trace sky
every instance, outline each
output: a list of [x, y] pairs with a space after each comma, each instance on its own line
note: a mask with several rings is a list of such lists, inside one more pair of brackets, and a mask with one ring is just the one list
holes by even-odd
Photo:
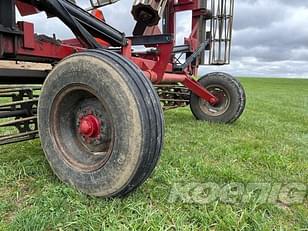
[[[231, 56], [231, 64], [224, 66], [204, 66], [200, 68], [200, 74], [215, 71], [222, 71], [227, 72], [236, 76], [281, 77], [298, 78], [308, 78], [308, 0], [235, 0], [235, 6], [234, 25]], [[103, 8], [107, 22], [119, 30], [124, 32], [128, 35], [130, 35], [135, 23], [130, 13], [133, 0], [121, 0], [116, 3]], [[46, 15], [43, 13], [32, 16], [25, 17], [25, 20], [35, 22], [35, 28], [36, 32], [51, 35], [55, 33], [58, 38], [67, 38], [71, 36], [69, 29], [64, 26], [60, 21], [54, 18], [50, 19], [46, 19]], [[177, 44], [182, 43], [184, 37], [189, 35], [190, 31], [191, 14], [188, 12], [178, 14], [177, 21]], [[77, 0], [77, 4], [86, 5], [89, 1], [87, 0]]]

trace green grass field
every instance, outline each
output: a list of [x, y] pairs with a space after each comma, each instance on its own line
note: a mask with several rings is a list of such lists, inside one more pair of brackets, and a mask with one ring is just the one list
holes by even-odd
[[[238, 200], [233, 203], [216, 200], [211, 203], [203, 203], [195, 199], [185, 200], [176, 194], [177, 198], [170, 196], [170, 192], [179, 185], [184, 187], [193, 183], [204, 185], [209, 182], [221, 185], [236, 182], [246, 185], [252, 183], [282, 184], [295, 183], [308, 186], [308, 80], [264, 79], [252, 79], [245, 78], [241, 80], [246, 89], [248, 104], [245, 112], [239, 121], [232, 125], [221, 125], [198, 122], [193, 117], [188, 108], [165, 112], [166, 126], [165, 145], [160, 162], [151, 178], [134, 193], [123, 199], [108, 199], [92, 198], [75, 191], [60, 182], [51, 171], [40, 147], [39, 140], [0, 147], [0, 230], [173, 230], [308, 230], [308, 196], [300, 203], [290, 205], [279, 201], [275, 203], [260, 201], [257, 192], [249, 194], [249, 200]], [[206, 190], [201, 194], [206, 198]]]

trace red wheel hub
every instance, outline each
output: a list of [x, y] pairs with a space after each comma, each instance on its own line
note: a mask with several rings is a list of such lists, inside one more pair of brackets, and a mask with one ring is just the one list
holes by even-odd
[[79, 129], [79, 133], [83, 136], [87, 137], [88, 138], [97, 138], [100, 134], [101, 127], [99, 119], [96, 116], [92, 115], [88, 115], [86, 116], [81, 118], [80, 120]]
[[215, 106], [219, 103], [219, 99], [215, 94], [216, 98], [210, 98], [209, 103], [211, 104], [209, 105]]

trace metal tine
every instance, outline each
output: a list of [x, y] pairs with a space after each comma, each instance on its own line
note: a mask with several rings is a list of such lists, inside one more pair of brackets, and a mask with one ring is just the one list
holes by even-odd
[[164, 101], [177, 102], [189, 102], [189, 100], [175, 99], [160, 99], [160, 101]]
[[0, 110], [0, 119], [15, 117], [25, 117], [23, 116], [27, 115], [27, 110], [14, 110], [16, 111], [12, 110], [14, 111], [10, 110], [6, 110], [4, 111]]
[[21, 84], [14, 85], [8, 84], [10, 85], [6, 84], [4, 84], [2, 85], [1, 83], [0, 88], [0, 89], [4, 89], [15, 88], [40, 88], [43, 86], [41, 85], [19, 85]]
[[1, 93], [0, 92], [0, 97], [3, 98], [11, 98], [15, 95], [14, 94], [2, 93]]
[[190, 95], [190, 93], [189, 92], [185, 93], [187, 92], [183, 92], [169, 91], [159, 90], [159, 93], [171, 94], [178, 95]]
[[38, 87], [34, 88], [2, 88], [4, 89], [0, 88], [0, 93], [8, 93], [15, 92], [26, 91], [41, 90], [41, 87]]
[[31, 99], [19, 101], [14, 101], [9, 103], [5, 103], [0, 105], [0, 108], [11, 106], [18, 105], [20, 105], [33, 102], [38, 102], [38, 98], [33, 98], [35, 99]]
[[154, 87], [159, 88], [173, 88], [182, 89], [186, 89], [186, 87], [184, 86], [179, 85], [175, 85], [169, 84], [171, 85], [164, 84], [166, 85], [163, 84], [159, 84], [161, 85], [154, 85]]
[[[41, 90], [41, 87], [19, 87], [21, 88], [6, 87], [0, 86], [0, 97], [6, 98], [10, 98], [14, 96], [16, 94], [20, 93], [20, 91], [32, 91]], [[37, 95], [33, 95], [33, 97], [38, 97]]]
[[29, 140], [38, 138], [38, 130], [36, 130], [34, 131], [26, 132], [17, 134], [4, 136], [0, 137], [0, 145], [14, 143], [16, 142]]
[[38, 119], [37, 118], [37, 116], [33, 116], [31, 117], [23, 118], [10, 121], [6, 122], [0, 123], [0, 127], [12, 126], [17, 124], [23, 122], [34, 120]]

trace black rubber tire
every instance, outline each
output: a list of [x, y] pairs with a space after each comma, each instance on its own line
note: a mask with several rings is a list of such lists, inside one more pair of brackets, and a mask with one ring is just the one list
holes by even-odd
[[[49, 74], [43, 86], [38, 108], [38, 114], [39, 130], [42, 146], [48, 161], [55, 174], [64, 182], [89, 195], [108, 197], [123, 196], [134, 190], [148, 178], [158, 162], [163, 145], [164, 129], [163, 115], [159, 99], [150, 81], [145, 77], [140, 69], [129, 61], [116, 53], [104, 50], [88, 50], [90, 51], [75, 54], [61, 61]], [[108, 103], [107, 106], [111, 113], [115, 134], [115, 139], [110, 157], [103, 167], [90, 172], [81, 171], [68, 163], [62, 156], [60, 147], [54, 136], [51, 124], [51, 115], [53, 108], [53, 101], [61, 91], [75, 83], [85, 85], [92, 89], [98, 97]]]
[[208, 113], [202, 109], [201, 103], [203, 100], [198, 96], [192, 93], [191, 94], [190, 103], [190, 107], [192, 112], [196, 119], [210, 122], [219, 123], [224, 123], [228, 124], [233, 123], [241, 116], [244, 111], [246, 103], [246, 98], [245, 91], [243, 87], [239, 81], [235, 78], [228, 74], [220, 72], [213, 72], [215, 73], [210, 73], [200, 78], [198, 82], [204, 87], [208, 89], [215, 86], [222, 88], [226, 91], [229, 98], [229, 102], [228, 106], [222, 114], [212, 115], [214, 114]]

